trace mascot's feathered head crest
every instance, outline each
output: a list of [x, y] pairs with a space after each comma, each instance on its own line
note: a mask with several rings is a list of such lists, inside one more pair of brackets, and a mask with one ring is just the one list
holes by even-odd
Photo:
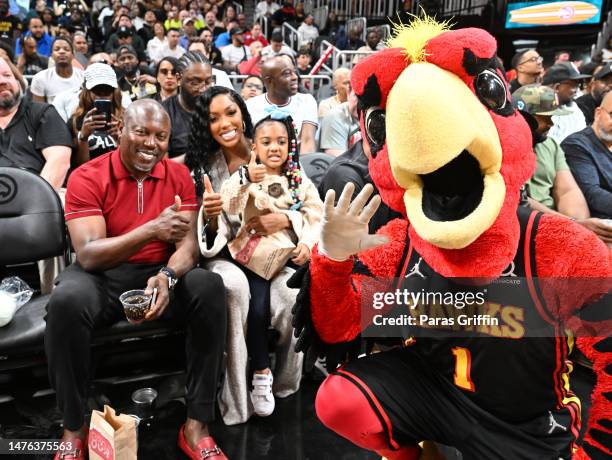
[[415, 17], [411, 23], [407, 24], [398, 23], [393, 25], [393, 36], [386, 44], [391, 48], [403, 48], [406, 56], [411, 63], [424, 62], [426, 58], [426, 53], [425, 46], [429, 40], [450, 29], [449, 22], [439, 22], [427, 16], [421, 18]]
[[416, 248], [432, 267], [445, 276], [484, 276], [499, 275], [512, 259], [518, 246], [519, 228], [516, 216], [520, 188], [533, 172], [535, 165], [531, 144], [531, 133], [523, 117], [513, 109], [503, 68], [497, 57], [495, 39], [484, 30], [474, 28], [450, 30], [448, 25], [426, 17], [393, 27], [396, 35], [387, 42], [391, 46], [365, 59], [352, 70], [351, 82], [357, 96], [361, 128], [372, 155], [370, 173], [384, 201], [392, 208], [405, 214], [411, 223], [411, 236]]

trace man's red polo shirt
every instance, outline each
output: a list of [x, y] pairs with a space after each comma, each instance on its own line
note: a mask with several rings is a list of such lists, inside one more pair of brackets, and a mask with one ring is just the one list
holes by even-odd
[[[70, 220], [90, 216], [104, 216], [107, 228], [107, 237], [120, 236], [156, 218], [166, 208], [174, 204], [174, 196], [178, 195], [182, 202], [181, 210], [197, 210], [198, 206], [195, 193], [195, 187], [188, 169], [183, 165], [167, 159], [161, 160], [153, 169], [150, 175], [139, 183], [123, 165], [118, 148], [84, 164], [72, 173], [68, 182], [65, 203], [65, 219]], [[157, 240], [147, 244], [137, 253], [128, 259], [129, 263], [165, 263], [174, 250], [174, 246]]]

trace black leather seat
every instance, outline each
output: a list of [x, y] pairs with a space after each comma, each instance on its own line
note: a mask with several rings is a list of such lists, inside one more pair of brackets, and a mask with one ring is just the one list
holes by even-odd
[[[0, 167], [0, 233], [2, 240], [2, 249], [0, 253], [0, 265], [7, 266], [31, 262], [52, 257], [65, 255], [66, 242], [63, 209], [58, 195], [47, 182], [34, 174], [18, 168]], [[5, 360], [11, 355], [21, 355], [42, 349], [45, 324], [44, 319], [45, 309], [49, 296], [39, 296], [34, 298], [20, 309], [10, 323], [0, 329], [0, 354]]]
[[[25, 170], [8, 167], [0, 167], [0, 233], [2, 240], [2, 249], [0, 253], [0, 265], [5, 266], [19, 264], [62, 255], [66, 256], [67, 241], [62, 204], [57, 194], [47, 182], [38, 176]], [[11, 358], [19, 357], [19, 367], [23, 366], [23, 357], [29, 355], [42, 352], [44, 348], [44, 338], [46, 306], [50, 295], [34, 297], [18, 311], [12, 321], [7, 325], [0, 328], [0, 358], [3, 369], [10, 368]], [[173, 334], [178, 332], [171, 323], [159, 321], [147, 322], [137, 325], [122, 321], [110, 327], [95, 332], [94, 345], [152, 336]]]
[[60, 198], [50, 185], [46, 181], [34, 174], [18, 168], [0, 167], [0, 234], [2, 238], [2, 249], [0, 253], [0, 265], [9, 265], [35, 261], [65, 254], [66, 243], [64, 219]]
[[300, 163], [307, 177], [318, 187], [331, 163], [334, 161], [335, 157], [324, 153], [311, 153], [300, 156]]
[[16, 355], [14, 354], [23, 355], [42, 350], [45, 326], [44, 317], [46, 313], [45, 309], [50, 295], [36, 297], [19, 309], [10, 323], [0, 329], [0, 355], [5, 356]]

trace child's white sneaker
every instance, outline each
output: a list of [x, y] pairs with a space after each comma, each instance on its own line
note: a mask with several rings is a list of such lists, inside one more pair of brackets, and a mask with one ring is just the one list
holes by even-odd
[[268, 416], [274, 411], [275, 405], [274, 397], [272, 391], [273, 377], [272, 373], [265, 374], [257, 373], [253, 373], [253, 389], [250, 394], [251, 401], [254, 407], [254, 410], [256, 414], [263, 417]]

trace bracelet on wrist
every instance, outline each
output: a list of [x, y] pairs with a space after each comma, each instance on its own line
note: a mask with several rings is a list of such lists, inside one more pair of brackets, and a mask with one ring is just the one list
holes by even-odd
[[88, 142], [88, 138], [86, 138], [83, 136], [81, 131], [78, 131], [77, 136], [78, 143], [79, 142]]

